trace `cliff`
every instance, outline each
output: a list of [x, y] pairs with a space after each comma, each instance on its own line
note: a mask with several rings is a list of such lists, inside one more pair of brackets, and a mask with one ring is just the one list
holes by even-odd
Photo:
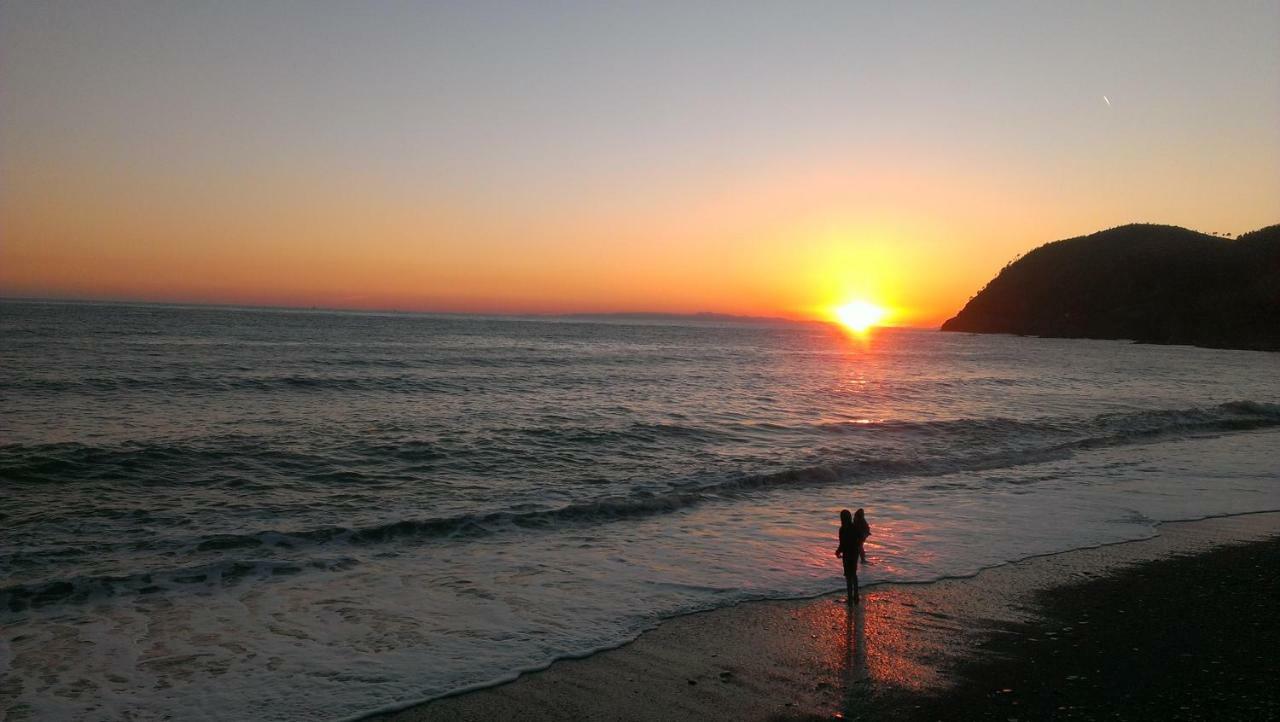
[[1280, 350], [1280, 224], [1229, 239], [1171, 226], [1134, 224], [1043, 245], [1009, 264], [941, 328], [947, 331], [1109, 339], [1131, 339], [1142, 342], [1272, 350]]

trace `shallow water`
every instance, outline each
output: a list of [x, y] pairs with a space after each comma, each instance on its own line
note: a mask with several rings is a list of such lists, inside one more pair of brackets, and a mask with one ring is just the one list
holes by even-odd
[[112, 718], [335, 719], [480, 683], [626, 640], [664, 616], [754, 597], [810, 594], [842, 586], [833, 552], [837, 510], [864, 505], [874, 529], [866, 580], [931, 580], [1026, 556], [1151, 535], [1160, 521], [1279, 508], [1280, 356], [1255, 352], [889, 330], [859, 341], [822, 326], [713, 323], [614, 323], [107, 305], [0, 303], [0, 523], [1, 708], [13, 718]]

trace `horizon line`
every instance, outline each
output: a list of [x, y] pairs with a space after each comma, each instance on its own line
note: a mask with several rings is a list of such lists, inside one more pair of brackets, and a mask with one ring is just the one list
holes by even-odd
[[[811, 324], [839, 326], [838, 322], [826, 319], [730, 313], [706, 310], [687, 312], [630, 310], [622, 311], [507, 312], [428, 310], [410, 310], [394, 308], [367, 308], [334, 306], [233, 303], [198, 301], [40, 296], [17, 296], [0, 294], [0, 303], [36, 303], [57, 304], [186, 307], [229, 310], [340, 313], [380, 315], [406, 315], [458, 317], [529, 319], [575, 319], [608, 318], [642, 320], [649, 319], [694, 320], [785, 323], [802, 325]], [[885, 324], [879, 328], [898, 328], [924, 330], [938, 330], [936, 325], [913, 325]]]

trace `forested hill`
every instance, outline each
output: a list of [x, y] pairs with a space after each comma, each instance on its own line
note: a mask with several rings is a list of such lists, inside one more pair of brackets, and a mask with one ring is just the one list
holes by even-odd
[[1187, 344], [1225, 348], [1280, 350], [1280, 224], [1228, 239], [1173, 226], [1135, 224], [1047, 244], [1010, 263], [941, 328], [947, 331], [1134, 340], [1152, 343]]

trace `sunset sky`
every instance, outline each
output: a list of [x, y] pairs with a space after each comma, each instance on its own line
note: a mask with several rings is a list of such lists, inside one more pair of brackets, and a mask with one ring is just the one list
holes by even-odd
[[862, 298], [894, 309], [893, 322], [926, 326], [949, 317], [1010, 258], [1043, 243], [1137, 220], [1233, 234], [1280, 222], [1280, 2], [982, 3], [803, 2], [799, 3], [323, 2], [80, 2], [6, 0], [0, 6], [0, 295], [475, 312], [702, 311], [818, 318], [841, 302]]

